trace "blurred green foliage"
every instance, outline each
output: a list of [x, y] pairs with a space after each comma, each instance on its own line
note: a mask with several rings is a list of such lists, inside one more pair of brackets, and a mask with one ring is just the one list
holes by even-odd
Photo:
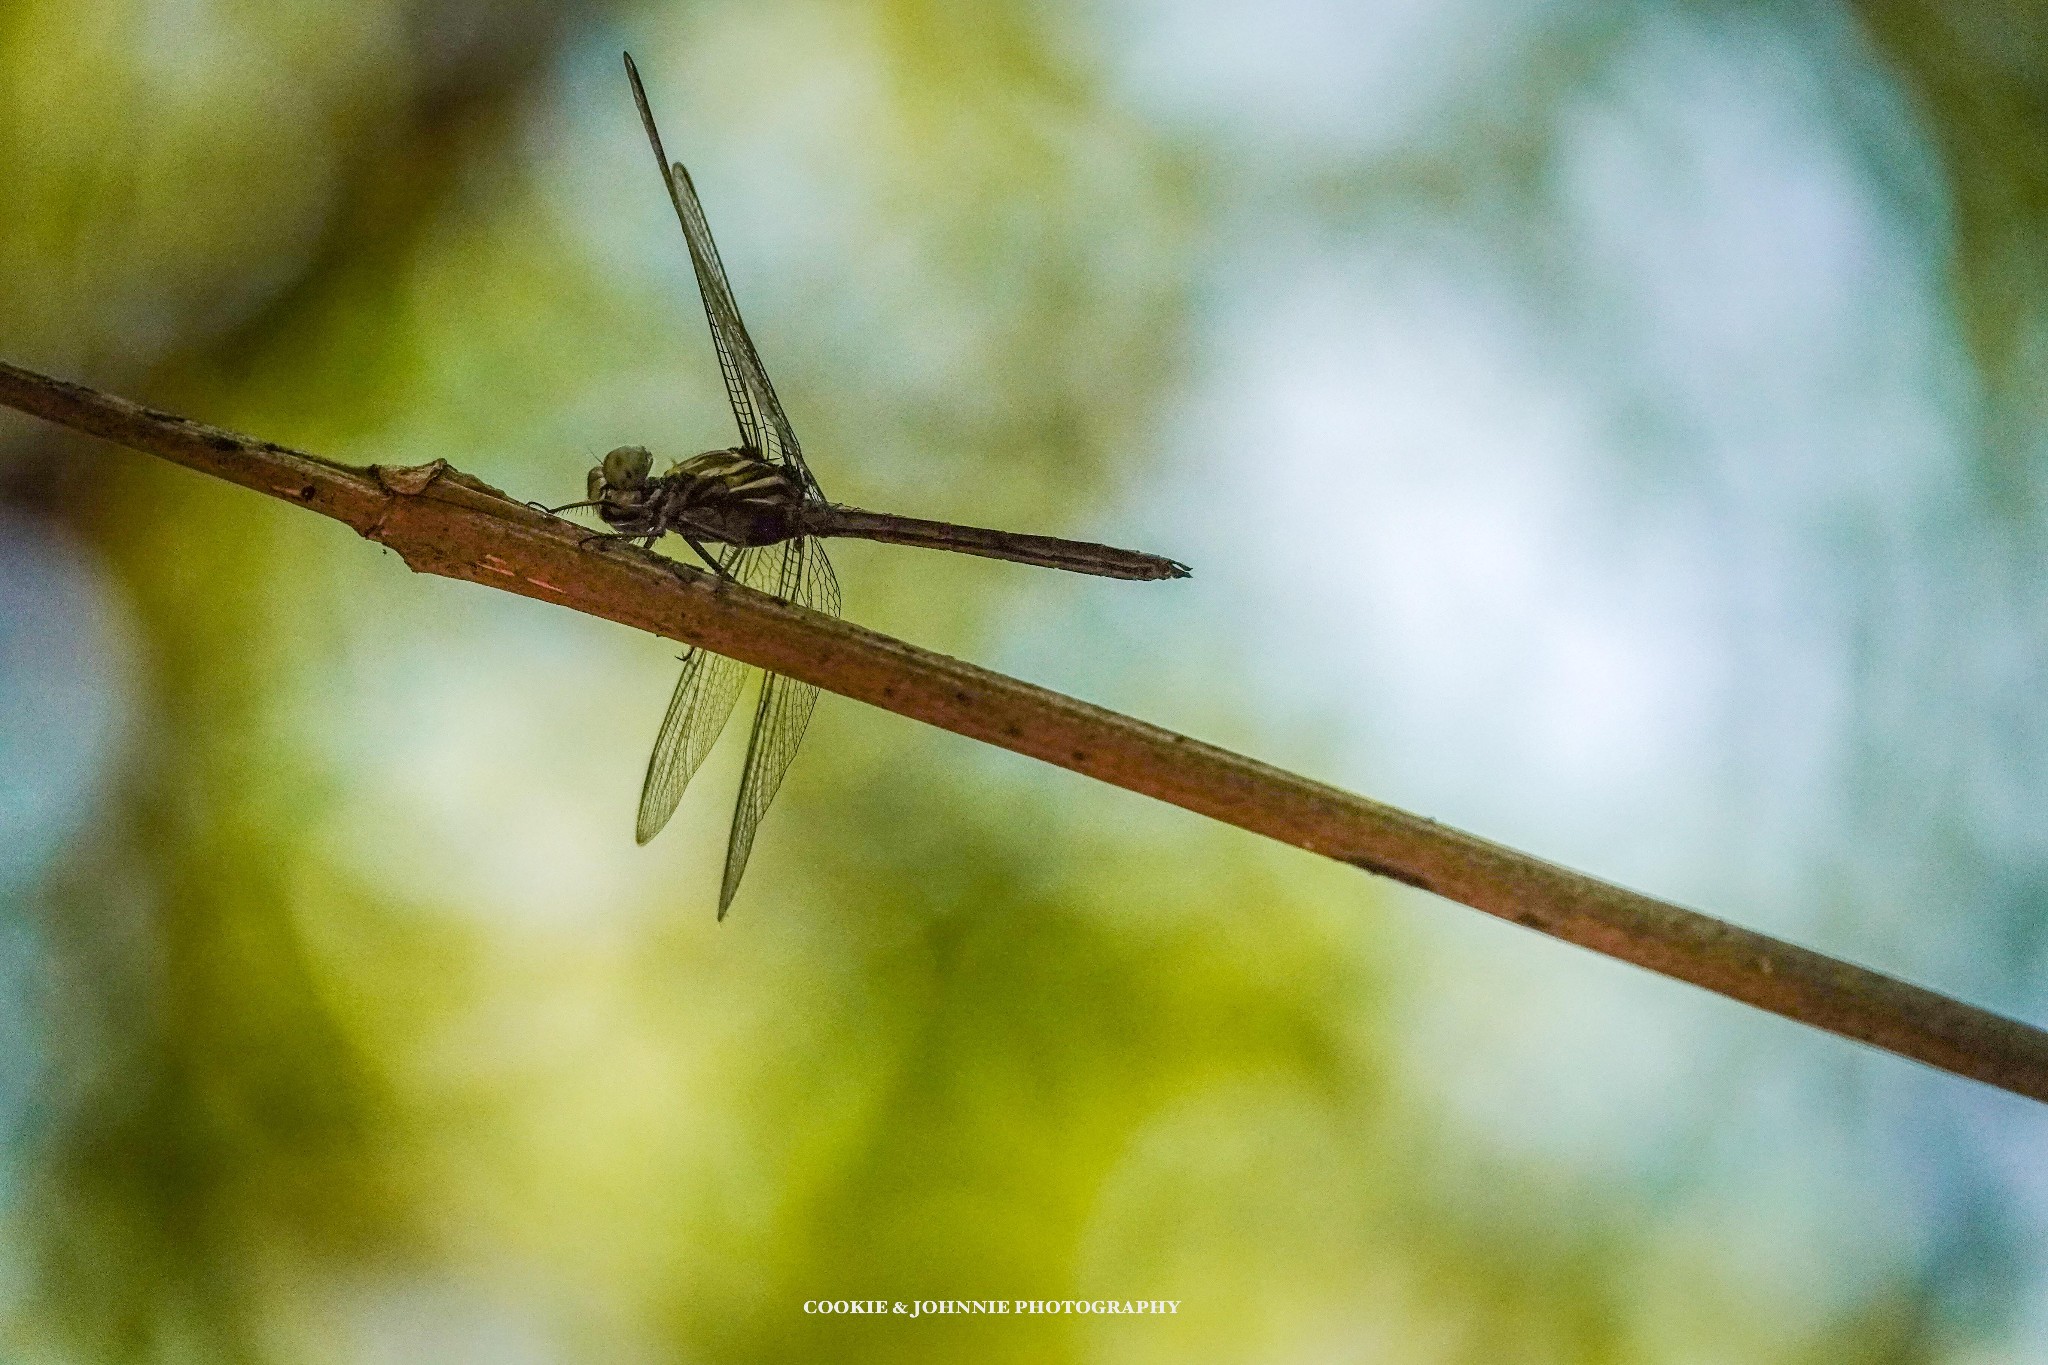
[[[1429, 1360], [1487, 1362], [1934, 1360], [1967, 1336], [1932, 1271], [1875, 1252], [1818, 1295], [1745, 1260], [1754, 1229], [1727, 1208], [1770, 1192], [1575, 1163], [1447, 1104], [1397, 1026], [1425, 959], [1374, 884], [828, 699], [760, 849], [736, 921], [720, 929], [707, 908], [724, 798], [699, 795], [654, 850], [629, 845], [631, 789], [673, 670], [664, 645], [407, 573], [337, 529], [147, 461], [12, 424], [5, 456], [13, 500], [91, 547], [135, 624], [134, 729], [103, 803], [32, 901], [49, 971], [34, 1004], [47, 1057], [8, 1217], [7, 1354], [20, 1360]], [[660, 440], [667, 455], [726, 439], [708, 348], [615, 60], [629, 35], [678, 153], [692, 160], [752, 324], [829, 491], [846, 501], [1001, 525], [1084, 532], [1139, 480], [1194, 343], [1195, 283], [1222, 211], [1208, 147], [1133, 113], [1105, 75], [1089, 13], [1008, 1], [964, 8], [919, 0], [636, 8], [469, 0], [263, 6], [25, 0], [0, 14], [0, 348], [9, 357], [346, 460], [452, 460], [525, 496], [573, 493], [591, 457], [621, 440]], [[2042, 123], [2032, 11], [1881, 3], [1860, 12], [1942, 146], [1955, 199], [1958, 306], [2015, 431], [2038, 432]], [[1047, 585], [1002, 567], [852, 547], [840, 555], [852, 615], [969, 656], [989, 648]], [[805, 1299], [1179, 1298], [1176, 1318], [850, 1319], [803, 1314]], [[1114, 628], [1075, 631], [1124, 705], [1175, 687], [1235, 696], [1228, 644], [1192, 644], [1201, 671], [1124, 657]], [[1421, 155], [1389, 174], [1310, 176], [1326, 214], [1393, 186], [1440, 206], [1457, 173]], [[1527, 97], [1584, 80], [1615, 25], [1565, 6]], [[1482, 138], [1533, 191], [1542, 177], [1501, 127]], [[730, 753], [699, 781], [729, 791]]]

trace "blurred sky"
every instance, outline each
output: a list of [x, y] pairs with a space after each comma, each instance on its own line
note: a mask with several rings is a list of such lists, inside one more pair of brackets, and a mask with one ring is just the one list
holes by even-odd
[[[689, 160], [756, 339], [828, 494], [864, 506], [1127, 543], [1194, 564], [1186, 584], [1109, 584], [873, 545], [834, 547], [850, 617], [2038, 1022], [2048, 864], [2041, 474], [2047, 30], [2031, 9], [1486, 1], [656, 4], [23, 2], [0, 16], [0, 355], [343, 460], [450, 461], [521, 496], [565, 500], [604, 449], [632, 440], [672, 458], [731, 439], [683, 248], [640, 139], [617, 53], [635, 51], [673, 154]], [[2048, 1125], [2037, 1106], [1771, 1019], [1448, 905], [826, 697], [727, 924], [710, 918], [738, 745], [717, 753], [662, 840], [632, 846], [637, 780], [675, 670], [672, 646], [528, 603], [412, 576], [374, 546], [232, 490], [9, 417], [0, 421], [0, 1099], [0, 1316], [12, 1356], [38, 1360], [873, 1360], [2018, 1361], [2048, 1357]], [[869, 1322], [804, 1316], [806, 1298], [1181, 1298], [1175, 1319]]]

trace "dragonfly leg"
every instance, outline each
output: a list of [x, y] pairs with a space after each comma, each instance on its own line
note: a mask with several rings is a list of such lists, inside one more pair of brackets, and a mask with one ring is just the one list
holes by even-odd
[[724, 564], [715, 556], [708, 552], [702, 542], [686, 532], [678, 532], [697, 554], [714, 572], [717, 576], [728, 581], [737, 581]]
[[552, 506], [536, 501], [528, 500], [524, 505], [532, 509], [556, 516], [568, 511], [600, 505], [599, 500], [590, 500], [574, 502], [557, 506]]

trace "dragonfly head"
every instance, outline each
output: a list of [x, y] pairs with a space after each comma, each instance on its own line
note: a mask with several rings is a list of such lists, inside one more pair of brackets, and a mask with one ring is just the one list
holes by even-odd
[[653, 458], [645, 447], [623, 446], [609, 452], [599, 465], [590, 470], [587, 480], [588, 495], [593, 500], [602, 499], [607, 492], [640, 493], [648, 484]]
[[647, 484], [647, 476], [653, 467], [653, 456], [647, 453], [647, 446], [619, 446], [604, 457], [604, 461], [593, 473], [604, 476], [604, 486], [626, 493], [635, 493]]

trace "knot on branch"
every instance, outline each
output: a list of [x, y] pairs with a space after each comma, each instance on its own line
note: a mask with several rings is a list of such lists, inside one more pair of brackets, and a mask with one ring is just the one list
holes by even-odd
[[419, 496], [448, 470], [447, 460], [438, 458], [427, 463], [413, 466], [397, 466], [371, 465], [371, 471], [380, 486], [388, 492], [405, 496]]

